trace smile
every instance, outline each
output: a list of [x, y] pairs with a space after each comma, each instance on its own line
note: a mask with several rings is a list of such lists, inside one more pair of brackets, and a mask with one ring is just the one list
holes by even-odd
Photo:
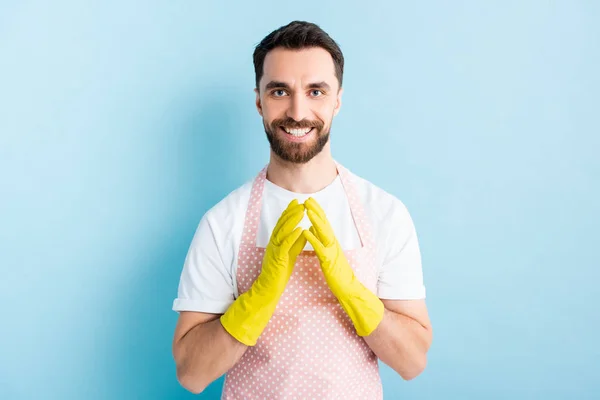
[[281, 127], [285, 130], [285, 132], [293, 136], [298, 137], [302, 137], [308, 134], [313, 128], [308, 127], [310, 128], [294, 129], [290, 129], [285, 127]]

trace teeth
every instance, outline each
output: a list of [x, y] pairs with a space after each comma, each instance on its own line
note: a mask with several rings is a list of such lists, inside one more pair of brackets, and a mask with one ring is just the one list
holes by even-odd
[[312, 128], [296, 129], [294, 129], [284, 128], [287, 133], [297, 137], [301, 137], [307, 134]]

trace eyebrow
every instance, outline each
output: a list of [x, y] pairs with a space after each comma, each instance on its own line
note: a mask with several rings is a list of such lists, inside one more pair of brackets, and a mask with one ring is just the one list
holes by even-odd
[[[286, 83], [281, 81], [271, 81], [266, 85], [265, 90], [266, 90], [278, 88], [286, 89], [290, 90], [290, 86]], [[308, 84], [307, 87], [310, 89], [321, 89], [330, 90], [330, 86], [324, 81], [320, 81], [322, 82], [317, 82]]]

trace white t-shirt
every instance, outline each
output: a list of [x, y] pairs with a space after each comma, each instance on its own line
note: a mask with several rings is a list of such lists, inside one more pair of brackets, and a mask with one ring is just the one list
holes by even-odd
[[[240, 245], [247, 207], [253, 182], [253, 179], [232, 192], [204, 214], [193, 238], [186, 257], [180, 279], [177, 296], [173, 304], [173, 311], [192, 311], [223, 314], [238, 296], [236, 276], [238, 250]], [[378, 281], [377, 296], [384, 299], [408, 300], [425, 298], [426, 291], [424, 286], [420, 252], [416, 231], [408, 211], [400, 200], [364, 179], [350, 173], [374, 234], [377, 256]], [[283, 211], [294, 198], [301, 203], [312, 196], [323, 209], [343, 250], [350, 250], [360, 246], [360, 239], [352, 217], [344, 187], [339, 174], [334, 181], [319, 192], [308, 194], [300, 194], [288, 191], [266, 180], [263, 193], [262, 208], [256, 243], [258, 247], [266, 247], [273, 229]], [[298, 225], [308, 230], [311, 225], [307, 215]], [[308, 242], [305, 250], [313, 250]]]

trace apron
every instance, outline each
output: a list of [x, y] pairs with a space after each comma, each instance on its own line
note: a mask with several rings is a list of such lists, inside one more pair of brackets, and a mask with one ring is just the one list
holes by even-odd
[[[314, 250], [304, 250], [297, 258], [291, 277], [271, 319], [255, 345], [248, 348], [236, 365], [227, 372], [221, 399], [382, 399], [382, 388], [377, 357], [362, 338], [356, 334], [353, 324], [327, 285]], [[236, 276], [239, 294], [244, 293], [250, 288], [260, 272], [265, 249], [256, 246], [267, 166], [254, 179], [245, 219], [245, 223], [239, 250]], [[344, 167], [336, 163], [340, 178], [349, 201], [350, 209], [363, 246], [344, 252], [357, 278], [375, 294], [378, 277], [375, 262], [375, 248], [371, 231], [350, 174]]]

